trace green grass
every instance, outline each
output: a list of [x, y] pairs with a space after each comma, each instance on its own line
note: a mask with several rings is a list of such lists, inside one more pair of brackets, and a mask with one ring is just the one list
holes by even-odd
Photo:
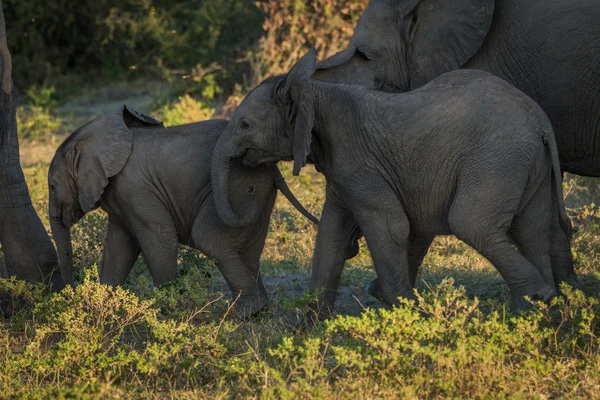
[[[419, 299], [392, 309], [382, 308], [362, 292], [365, 284], [375, 276], [369, 252], [362, 240], [360, 255], [348, 262], [343, 274], [338, 317], [317, 327], [299, 329], [310, 297], [305, 295], [316, 231], [282, 196], [278, 198], [260, 268], [271, 296], [268, 310], [248, 320], [240, 320], [230, 310], [229, 291], [213, 262], [194, 250], [181, 246], [178, 260], [182, 277], [164, 288], [155, 288], [141, 256], [122, 290], [99, 285], [94, 265], [99, 263], [107, 218], [100, 210], [89, 214], [72, 230], [77, 288], [48, 296], [42, 289], [7, 279], [0, 283], [22, 305], [13, 317], [0, 322], [0, 397], [27, 398], [376, 398], [598, 398], [600, 394], [600, 351], [597, 338], [600, 332], [596, 317], [600, 315], [599, 292], [600, 211], [593, 201], [599, 197], [600, 187], [596, 180], [568, 178], [566, 186], [568, 208], [576, 227], [573, 243], [576, 267], [589, 286], [586, 293], [566, 291], [567, 295], [554, 301], [551, 307], [540, 304], [524, 315], [513, 315], [507, 312], [507, 291], [501, 278], [489, 263], [466, 245], [451, 237], [436, 238], [419, 275]], [[317, 216], [324, 201], [324, 178], [309, 166], [300, 177], [292, 177], [289, 164], [281, 167], [294, 194]], [[50, 156], [25, 168], [33, 203], [48, 227], [46, 177]], [[199, 118], [200, 103], [180, 102], [164, 111], [173, 113], [173, 123]], [[61, 124], [74, 124], [69, 115], [60, 115]], [[24, 141], [23, 148], [36, 149], [32, 141]], [[49, 141], [55, 147], [61, 141]]]

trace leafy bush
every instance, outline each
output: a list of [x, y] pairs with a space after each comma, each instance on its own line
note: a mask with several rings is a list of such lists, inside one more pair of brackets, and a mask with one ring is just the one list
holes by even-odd
[[243, 82], [238, 81], [219, 114], [220, 117], [228, 118], [243, 99], [245, 94], [267, 77], [288, 72], [291, 68], [310, 47], [317, 47], [319, 59], [326, 58], [345, 48], [351, 37], [358, 18], [368, 3], [368, 0], [312, 0], [308, 1], [290, 0], [268, 0], [255, 3], [266, 15], [263, 25], [264, 33], [258, 42], [256, 49], [249, 54], [250, 74]]
[[258, 77], [260, 81], [267, 76], [288, 72], [296, 61], [312, 46], [316, 47], [320, 58], [325, 58], [332, 55], [346, 47], [351, 37], [358, 18], [368, 3], [368, 0], [349, 1], [345, 0], [312, 0], [308, 1], [288, 0], [281, 1], [271, 0], [263, 3], [257, 3], [267, 14], [263, 27], [265, 33], [259, 42], [259, 48], [256, 56], [259, 70]]
[[[24, 311], [19, 322], [0, 324], [0, 388], [5, 396], [18, 397], [28, 393], [34, 397], [128, 393], [133, 396], [146, 396], [161, 390], [170, 396], [229, 397], [234, 394], [244, 397], [279, 398], [374, 398], [441, 397], [479, 398], [502, 397], [551, 397], [558, 396], [596, 398], [600, 393], [597, 386], [600, 329], [596, 316], [600, 311], [598, 300], [564, 287], [565, 297], [555, 299], [551, 307], [539, 303], [531, 312], [520, 315], [509, 315], [503, 305], [487, 311], [476, 299], [467, 298], [464, 287], [456, 288], [451, 278], [393, 309], [367, 310], [358, 317], [340, 316], [311, 331], [295, 331], [268, 318], [244, 323], [227, 320], [228, 310], [211, 311], [208, 297], [204, 306], [190, 308], [186, 313], [162, 317], [152, 298], [143, 300], [124, 289], [107, 287], [98, 283], [96, 270], [92, 267], [78, 287], [45, 297], [38, 287], [19, 285], [10, 280], [0, 280], [0, 289], [39, 302], [35, 308]], [[205, 317], [196, 321], [196, 316], [203, 313]]]
[[19, 133], [19, 137], [25, 139], [41, 139], [50, 137], [57, 134], [60, 130], [62, 126], [62, 118], [53, 113], [48, 109], [40, 106], [32, 105], [27, 106], [19, 106], [17, 109], [17, 121]]
[[186, 94], [186, 95], [179, 97], [177, 101], [173, 104], [168, 104], [158, 111], [157, 113], [166, 126], [173, 126], [206, 120], [211, 118], [214, 113], [214, 109], [199, 101]]
[[40, 0], [5, 0], [3, 6], [8, 31], [9, 47], [13, 55], [15, 81], [19, 86], [27, 87], [35, 83], [39, 84], [58, 75], [70, 73], [102, 72], [106, 77], [112, 78], [123, 75], [129, 70], [164, 73], [174, 69], [190, 69], [198, 64], [207, 65], [215, 61], [227, 60], [229, 74], [234, 76], [237, 67], [233, 61], [240, 55], [240, 49], [247, 48], [260, 37], [261, 13], [250, 0], [212, 0], [199, 2], [195, 0], [176, 1], [168, 0], [99, 0], [91, 2], [75, 2], [67, 0], [48, 1]]
[[[75, 289], [68, 287], [60, 293], [44, 299], [31, 311], [31, 319], [27, 327], [30, 334], [21, 338], [3, 326], [0, 335], [0, 363], [0, 386], [7, 397], [19, 397], [28, 393], [41, 397], [52, 394], [83, 393], [97, 393], [114, 387], [142, 393], [167, 388], [174, 390], [211, 384], [228, 372], [226, 337], [236, 330], [236, 325], [222, 320], [202, 325], [193, 325], [186, 321], [160, 320], [152, 300], [141, 300], [125, 289], [108, 287], [98, 283], [96, 268], [87, 271], [84, 282]], [[7, 290], [15, 289], [13, 285], [0, 282], [0, 289]], [[202, 312], [199, 308], [190, 314]], [[13, 346], [18, 343], [18, 352]]]
[[269, 351], [274, 361], [266, 364], [270, 385], [264, 380], [269, 398], [472, 398], [577, 396], [596, 397], [600, 394], [595, 379], [588, 379], [598, 373], [598, 347], [597, 336], [600, 332], [596, 316], [599, 310], [597, 300], [565, 288], [566, 297], [553, 300], [555, 311], [544, 305], [529, 313], [519, 316], [509, 316], [504, 308], [483, 313], [477, 300], [468, 299], [463, 288], [454, 288], [452, 280], [446, 280], [431, 292], [419, 295], [417, 301], [403, 301], [402, 305], [391, 310], [367, 310], [359, 317], [339, 317], [326, 324], [325, 330], [297, 341], [292, 335], [284, 338], [281, 344]]

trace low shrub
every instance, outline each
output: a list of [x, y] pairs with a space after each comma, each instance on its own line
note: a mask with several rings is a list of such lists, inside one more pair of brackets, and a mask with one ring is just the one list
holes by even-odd
[[160, 109], [156, 113], [166, 126], [173, 126], [196, 122], [207, 120], [211, 118], [215, 111], [204, 103], [196, 100], [187, 94], [186, 95], [179, 97], [177, 101], [171, 104], [167, 104]]

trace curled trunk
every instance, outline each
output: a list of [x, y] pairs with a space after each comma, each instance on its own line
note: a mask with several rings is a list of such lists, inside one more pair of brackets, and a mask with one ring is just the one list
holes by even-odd
[[219, 142], [216, 147], [213, 155], [211, 167], [211, 183], [217, 209], [219, 216], [225, 224], [235, 228], [241, 228], [249, 226], [257, 221], [262, 210], [261, 207], [255, 207], [255, 196], [251, 196], [246, 207], [246, 212], [242, 215], [238, 214], [232, 207], [229, 191], [230, 185], [230, 176], [233, 164], [232, 159], [227, 155], [232, 153], [226, 147], [229, 145]]

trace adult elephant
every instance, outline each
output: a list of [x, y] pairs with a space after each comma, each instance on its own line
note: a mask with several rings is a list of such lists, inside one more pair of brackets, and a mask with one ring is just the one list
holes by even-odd
[[600, 3], [596, 0], [372, 0], [362, 15], [347, 49], [320, 63], [313, 78], [333, 82], [356, 83], [369, 87], [389, 91], [408, 91], [419, 87], [446, 72], [461, 68], [485, 70], [513, 84], [535, 100], [549, 116], [555, 131], [562, 170], [586, 176], [600, 176], [600, 31]]
[[11, 58], [8, 50], [2, 4], [0, 0], [0, 75], [1, 79], [0, 96], [0, 238], [8, 275], [31, 282], [51, 282], [54, 289], [60, 289], [63, 285], [57, 266], [58, 262], [54, 248], [45, 229], [33, 207], [20, 163], [16, 118], [17, 94], [11, 79]]

